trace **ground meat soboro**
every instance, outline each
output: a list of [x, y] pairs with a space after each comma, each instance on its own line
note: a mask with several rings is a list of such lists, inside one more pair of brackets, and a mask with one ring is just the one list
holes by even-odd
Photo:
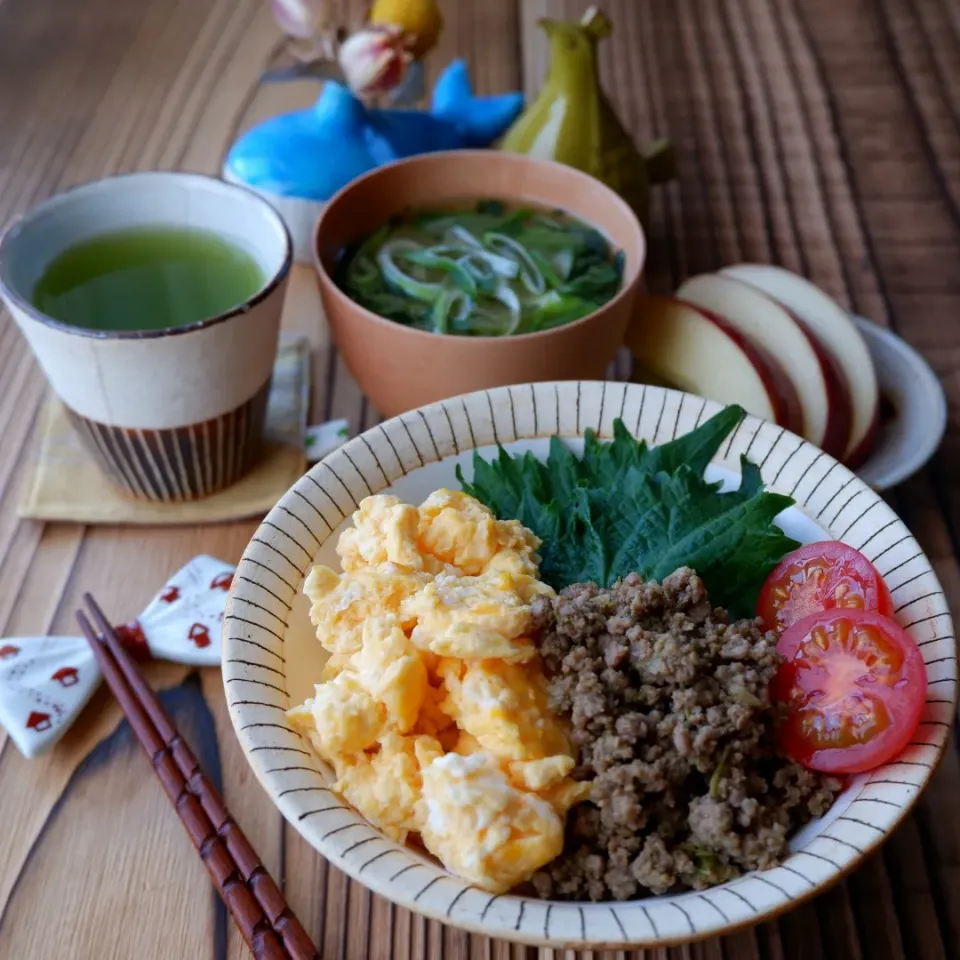
[[541, 653], [549, 674], [552, 708], [571, 719], [581, 759], [577, 777], [594, 780], [592, 800], [571, 810], [564, 853], [533, 878], [540, 896], [559, 899], [620, 900], [687, 887], [702, 889], [753, 869], [774, 866], [787, 854], [787, 837], [800, 825], [828, 810], [842, 784], [778, 757], [773, 736], [775, 713], [767, 689], [779, 663], [775, 634], [763, 632], [758, 620], [730, 623], [724, 610], [712, 608], [702, 581], [692, 570], [682, 567], [659, 584], [631, 575], [608, 591], [583, 583], [566, 588], [558, 597], [535, 600]]

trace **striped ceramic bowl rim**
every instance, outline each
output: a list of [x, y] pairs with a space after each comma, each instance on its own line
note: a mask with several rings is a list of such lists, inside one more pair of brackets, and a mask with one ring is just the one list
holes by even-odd
[[737, 471], [741, 453], [757, 463], [768, 486], [793, 496], [802, 512], [833, 537], [864, 551], [888, 580], [899, 621], [919, 645], [927, 667], [929, 691], [917, 737], [894, 762], [853, 780], [827, 816], [800, 832], [784, 865], [708, 889], [629, 902], [600, 904], [553, 902], [509, 895], [494, 896], [460, 880], [416, 852], [387, 839], [329, 789], [330, 773], [284, 719], [291, 685], [299, 685], [291, 624], [306, 613], [293, 607], [304, 576], [326, 543], [328, 550], [362, 498], [395, 485], [397, 491], [442, 473], [438, 486], [454, 484], [452, 466], [480, 446], [521, 443], [555, 434], [579, 438], [588, 427], [608, 438], [618, 416], [641, 438], [657, 444], [689, 431], [721, 407], [714, 402], [672, 390], [623, 383], [567, 382], [514, 386], [459, 397], [404, 414], [358, 436], [310, 470], [271, 511], [246, 550], [238, 568], [224, 624], [224, 681], [231, 719], [253, 771], [288, 821], [330, 862], [377, 893], [405, 907], [453, 925], [505, 939], [573, 948], [655, 947], [724, 934], [788, 910], [840, 879], [881, 843], [909, 811], [930, 778], [948, 740], [956, 707], [957, 649], [946, 599], [931, 565], [903, 523], [875, 492], [824, 452], [778, 426], [748, 415], [721, 451], [716, 463]]

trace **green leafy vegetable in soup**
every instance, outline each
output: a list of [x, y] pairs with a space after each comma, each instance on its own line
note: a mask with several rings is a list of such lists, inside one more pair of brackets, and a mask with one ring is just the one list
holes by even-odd
[[529, 208], [510, 209], [498, 201], [482, 201], [470, 210], [417, 211], [393, 220], [367, 239], [340, 264], [338, 283], [353, 300], [383, 317], [430, 332], [476, 336], [507, 336], [550, 329], [582, 318], [613, 298], [620, 289], [624, 260], [600, 232], [560, 211], [547, 212]]
[[601, 442], [592, 431], [586, 431], [583, 458], [577, 458], [560, 438], [551, 437], [548, 461], [544, 464], [529, 453], [513, 456], [501, 448], [497, 459], [489, 462], [475, 453], [473, 481], [467, 483], [458, 467], [458, 478], [465, 491], [490, 507], [500, 519], [516, 518], [541, 538], [541, 577], [556, 589], [590, 580], [605, 588], [632, 572], [659, 581], [684, 565], [696, 570], [706, 586], [713, 604], [726, 608], [734, 619], [753, 616], [761, 585], [774, 566], [798, 544], [772, 523], [775, 517], [794, 502], [790, 497], [764, 491], [759, 468], [742, 456], [740, 488], [725, 492], [702, 477], [708, 464], [745, 413], [740, 407], [731, 405], [690, 433], [652, 449], [631, 436], [620, 420], [615, 421], [613, 442]]

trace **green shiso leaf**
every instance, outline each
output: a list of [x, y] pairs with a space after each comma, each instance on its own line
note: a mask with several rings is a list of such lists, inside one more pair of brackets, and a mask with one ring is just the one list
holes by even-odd
[[648, 579], [661, 580], [683, 565], [693, 568], [702, 577], [714, 605], [726, 608], [734, 618], [753, 616], [759, 591], [768, 574], [784, 556], [799, 545], [773, 523], [777, 515], [793, 503], [790, 497], [765, 491], [758, 467], [741, 457], [741, 483], [738, 489], [721, 492], [721, 483], [708, 483], [703, 475], [708, 464], [745, 414], [741, 407], [730, 405], [692, 432], [653, 449], [632, 437], [620, 420], [614, 422], [614, 440], [601, 442], [593, 431], [586, 431], [583, 456], [578, 458], [560, 438], [552, 437], [547, 462], [540, 462], [532, 454], [512, 455], [502, 448], [491, 462], [474, 453], [472, 481], [467, 481], [458, 467], [457, 476], [464, 490], [491, 508], [500, 519], [517, 519], [541, 538], [541, 577], [558, 591], [573, 583], [591, 581], [607, 588], [633, 571]]

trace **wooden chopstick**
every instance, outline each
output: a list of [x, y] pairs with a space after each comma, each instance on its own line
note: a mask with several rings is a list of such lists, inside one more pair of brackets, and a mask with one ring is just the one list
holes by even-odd
[[84, 610], [77, 610], [77, 618], [107, 682], [121, 706], [202, 859], [212, 879], [257, 960], [320, 960], [317, 949], [278, 889], [196, 759], [93, 598], [87, 593], [84, 598], [100, 633], [92, 627]]

